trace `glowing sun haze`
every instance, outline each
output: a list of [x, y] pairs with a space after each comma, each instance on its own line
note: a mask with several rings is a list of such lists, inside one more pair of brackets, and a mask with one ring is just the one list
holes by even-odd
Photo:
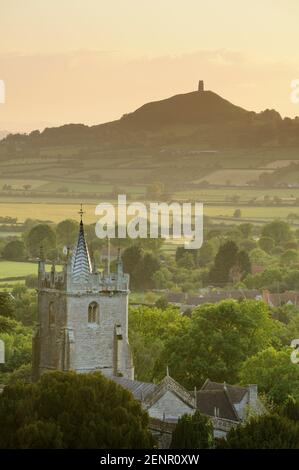
[[123, 113], [130, 112], [146, 102], [194, 90], [200, 78], [205, 80], [206, 86], [236, 104], [257, 111], [267, 108], [276, 108], [282, 115], [299, 116], [299, 106], [290, 102], [290, 82], [299, 77], [299, 59], [298, 34], [299, 0], [208, 0], [108, 0], [0, 0], [0, 78], [6, 82], [6, 103], [0, 105], [0, 130], [27, 130], [72, 122], [94, 124], [119, 118]]

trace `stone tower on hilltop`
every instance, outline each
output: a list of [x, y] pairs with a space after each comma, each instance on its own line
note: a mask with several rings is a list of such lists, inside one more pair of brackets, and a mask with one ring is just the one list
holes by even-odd
[[199, 80], [198, 85], [198, 92], [204, 92], [204, 82], [203, 80]]
[[40, 257], [38, 271], [38, 322], [33, 341], [33, 376], [36, 380], [44, 371], [55, 370], [67, 371], [71, 370], [84, 373], [96, 371], [100, 371], [109, 376], [122, 376], [129, 379], [134, 379], [134, 371], [128, 338], [128, 310], [129, 276], [123, 273], [122, 261], [119, 254], [117, 261], [116, 273], [98, 273], [95, 266], [91, 263], [88, 247], [86, 243], [81, 210], [81, 219], [77, 244], [72, 254], [68, 254], [66, 263], [62, 272], [56, 272], [54, 264], [50, 272], [46, 272], [43, 256]]

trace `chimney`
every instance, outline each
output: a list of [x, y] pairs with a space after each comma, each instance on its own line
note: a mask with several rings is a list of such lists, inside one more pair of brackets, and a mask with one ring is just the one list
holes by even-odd
[[198, 92], [204, 92], [204, 82], [203, 80], [199, 80], [198, 87]]

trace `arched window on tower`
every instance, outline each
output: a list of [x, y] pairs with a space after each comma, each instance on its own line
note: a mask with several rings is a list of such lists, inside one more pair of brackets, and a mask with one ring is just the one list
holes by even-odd
[[99, 307], [97, 303], [95, 302], [93, 302], [89, 304], [88, 311], [88, 323], [99, 323]]
[[49, 305], [49, 326], [54, 326], [55, 324], [55, 317], [54, 302], [50, 302]]

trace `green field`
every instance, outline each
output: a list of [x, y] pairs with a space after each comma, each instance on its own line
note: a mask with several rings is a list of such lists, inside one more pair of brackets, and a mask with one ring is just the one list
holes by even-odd
[[[22, 234], [19, 232], [9, 232], [5, 231], [1, 232], [0, 230], [0, 240], [1, 238], [14, 237], [21, 237]], [[1, 231], [1, 226], [0, 229]]]
[[3, 283], [5, 282], [0, 282], [0, 292], [10, 292], [15, 288], [19, 286], [25, 286], [25, 282], [24, 280], [21, 280], [17, 281], [12, 281]]
[[299, 197], [299, 188], [268, 188], [270, 189], [262, 188], [261, 189], [255, 188], [250, 188], [224, 187], [222, 188], [195, 189], [188, 191], [178, 191], [173, 194], [173, 199], [180, 200], [191, 200], [201, 202], [218, 202], [220, 201], [225, 202], [236, 195], [240, 198], [240, 202], [250, 202], [253, 198], [259, 201], [263, 201], [265, 195], [271, 199], [277, 197], [287, 201], [294, 200]]
[[[52, 193], [54, 197], [56, 192], [65, 193], [86, 193], [87, 195], [91, 193], [109, 193], [113, 191], [116, 185], [103, 183], [100, 181], [101, 177], [99, 175], [99, 182], [94, 182], [70, 181], [66, 180], [60, 181], [53, 181], [37, 179], [15, 179], [11, 178], [5, 179], [0, 179], [0, 189], [7, 185], [11, 187], [11, 190], [17, 191], [28, 192], [34, 191]], [[145, 194], [145, 185], [137, 185], [133, 186], [125, 185], [120, 187], [128, 194]], [[88, 177], [94, 176], [91, 171], [90, 174], [85, 176]], [[23, 187], [27, 185], [30, 186], [27, 190]], [[78, 177], [85, 177], [82, 173]], [[49, 170], [46, 175], [50, 175]]]
[[[37, 263], [24, 262], [4, 261], [0, 261], [0, 280], [4, 283], [3, 279], [10, 278], [23, 278], [29, 275], [37, 274], [38, 266], [37, 268]], [[50, 269], [52, 267], [49, 265], [47, 265], [47, 269]], [[61, 269], [58, 265], [58, 270]], [[8, 282], [11, 283], [11, 281]], [[18, 282], [20, 281], [15, 281]]]
[[[79, 202], [75, 204], [73, 203], [68, 204], [42, 203], [0, 203], [0, 213], [2, 217], [6, 216], [17, 217], [19, 222], [23, 222], [28, 218], [43, 220], [50, 220], [56, 223], [67, 218], [78, 219], [78, 212], [80, 208]], [[94, 214], [96, 204], [84, 204], [84, 209], [85, 213], [84, 218], [86, 223], [93, 223], [97, 221], [97, 218]]]
[[[0, 203], [0, 212], [1, 216], [17, 217], [19, 222], [23, 222], [28, 218], [43, 220], [49, 220], [55, 223], [69, 218], [78, 220], [79, 201], [76, 203], [62, 204], [56, 203], [21, 203], [17, 202], [9, 203]], [[264, 219], [285, 218], [291, 213], [299, 213], [299, 207], [292, 204], [283, 207], [275, 206], [254, 206], [248, 205], [242, 206], [237, 203], [217, 204], [214, 198], [220, 197], [220, 192], [214, 193], [210, 195], [210, 200], [206, 200], [203, 193], [198, 193], [196, 197], [188, 198], [191, 201], [204, 202], [204, 214], [213, 217], [223, 216], [232, 217], [236, 208], [240, 207], [242, 213], [242, 217], [249, 218]], [[97, 222], [98, 218], [95, 214], [95, 210], [97, 203], [84, 204], [84, 219], [86, 223], [93, 223]], [[12, 233], [2, 232], [2, 237], [15, 234]], [[283, 191], [279, 197], [282, 197], [287, 194]], [[291, 195], [296, 196], [297, 192], [293, 191]], [[225, 198], [225, 192], [221, 195]], [[231, 191], [227, 193], [231, 195]]]
[[204, 214], [211, 217], [220, 216], [232, 217], [236, 208], [240, 208], [242, 217], [247, 218], [262, 219], [266, 221], [278, 218], [283, 219], [287, 218], [288, 214], [293, 213], [299, 214], [299, 207], [260, 207], [240, 206], [236, 205], [230, 206], [209, 206], [208, 204], [204, 206]]
[[231, 184], [238, 185], [247, 184], [253, 181], [257, 181], [259, 177], [262, 173], [272, 173], [274, 170], [252, 169], [222, 169], [211, 173], [199, 179], [197, 182], [203, 181], [207, 181], [211, 184], [222, 185]]
[[25, 280], [13, 280], [9, 281], [0, 281], [0, 289], [7, 287], [5, 286], [13, 287], [19, 285], [23, 285], [25, 284]]

